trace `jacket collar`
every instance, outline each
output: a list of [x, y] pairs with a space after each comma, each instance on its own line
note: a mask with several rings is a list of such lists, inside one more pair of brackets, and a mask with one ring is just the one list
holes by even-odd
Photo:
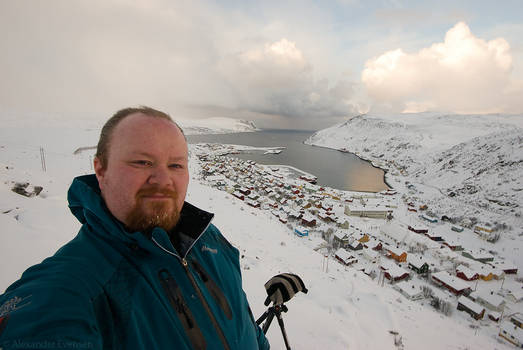
[[[69, 207], [74, 216], [83, 224], [86, 224], [92, 227], [95, 233], [101, 232], [109, 238], [120, 240], [129, 243], [137, 243], [144, 248], [149, 248], [154, 246], [151, 242], [151, 235], [161, 242], [162, 246], [170, 250], [174, 250], [170, 242], [168, 234], [161, 228], [155, 228], [152, 233], [147, 235], [141, 232], [136, 232], [130, 233], [125, 230], [124, 225], [113, 216], [108, 209], [101, 195], [96, 175], [92, 174], [76, 177], [73, 181], [68, 192], [68, 197]], [[175, 229], [196, 240], [200, 236], [209, 225], [215, 215], [200, 209], [185, 201], [180, 214], [180, 220]]]

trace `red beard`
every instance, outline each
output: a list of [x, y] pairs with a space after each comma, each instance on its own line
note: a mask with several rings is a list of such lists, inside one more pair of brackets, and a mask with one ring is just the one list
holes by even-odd
[[[181, 208], [177, 206], [177, 193], [169, 189], [162, 189], [157, 186], [153, 186], [138, 191], [136, 195], [136, 203], [126, 218], [127, 228], [131, 231], [149, 231], [156, 227], [160, 227], [169, 232], [174, 228], [179, 220]], [[165, 200], [153, 201], [149, 203], [145, 197], [159, 194], [169, 197]]]

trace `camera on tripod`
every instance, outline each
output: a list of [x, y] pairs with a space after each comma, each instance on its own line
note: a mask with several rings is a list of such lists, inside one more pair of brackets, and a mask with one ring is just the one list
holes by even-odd
[[286, 347], [287, 350], [291, 350], [288, 340], [281, 313], [289, 311], [287, 307], [284, 303], [291, 299], [297, 293], [301, 291], [306, 294], [308, 291], [300, 277], [294, 274], [284, 273], [275, 276], [265, 283], [265, 288], [268, 295], [264, 303], [267, 307], [271, 302], [273, 303], [256, 322], [259, 325], [264, 322], [262, 329], [265, 335], [274, 317], [276, 317], [283, 336]]

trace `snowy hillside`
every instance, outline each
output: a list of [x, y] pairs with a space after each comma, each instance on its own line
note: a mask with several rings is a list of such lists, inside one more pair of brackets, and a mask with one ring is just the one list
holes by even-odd
[[[272, 276], [282, 272], [299, 273], [309, 290], [308, 294], [300, 293], [287, 303], [289, 310], [283, 317], [291, 345], [297, 349], [511, 349], [497, 335], [499, 325], [489, 320], [476, 321], [465, 313], [454, 310], [451, 318], [435, 311], [428, 300], [410, 301], [388, 284], [381, 283], [354, 268], [342, 265], [332, 257], [327, 258], [317, 249], [325, 244], [319, 233], [300, 238], [268, 211], [253, 208], [226, 192], [209, 187], [201, 178], [201, 165], [192, 146], [191, 151], [191, 179], [187, 201], [216, 214], [214, 223], [240, 251], [244, 287], [256, 318], [263, 313], [266, 294], [263, 285]], [[92, 173], [93, 150], [88, 148], [96, 143], [100, 129], [80, 125], [76, 122], [48, 124], [34, 120], [30, 122], [6, 124], [0, 130], [0, 224], [0, 290], [2, 291], [28, 267], [39, 262], [75, 236], [80, 226], [67, 209], [66, 194], [73, 176]], [[399, 159], [404, 153], [381, 146], [378, 138], [394, 134], [405, 138], [405, 149], [425, 148], [439, 154], [458, 145], [449, 141], [445, 147], [438, 147], [438, 141], [426, 134], [426, 143], [414, 143], [416, 132], [403, 134], [399, 131], [410, 128], [404, 124], [360, 118], [351, 123], [318, 133], [315, 140], [331, 141], [330, 147], [348, 147], [359, 145], [348, 133], [359, 125], [367, 125], [363, 132], [371, 131], [376, 122], [382, 126], [374, 136], [369, 136], [369, 159], [374, 152], [383, 152], [384, 156], [375, 158], [385, 160], [394, 153], [398, 155], [398, 168], [402, 164]], [[276, 320], [267, 333], [273, 349], [284, 349], [284, 343]], [[422, 157], [414, 151], [409, 151], [409, 156], [416, 159], [408, 179], [427, 178], [420, 170], [424, 163]], [[39, 194], [27, 197], [11, 191], [16, 183], [30, 183], [26, 188], [30, 193], [36, 185], [44, 188]], [[325, 133], [337, 137], [337, 131], [342, 131], [347, 140], [336, 144]], [[502, 281], [482, 281], [481, 285], [498, 287]], [[510, 129], [496, 126], [498, 132], [513, 133]], [[367, 225], [376, 225], [377, 220], [364, 219]], [[507, 283], [517, 284], [513, 277]], [[522, 303], [513, 303], [517, 309]], [[363, 153], [363, 149], [351, 148]]]
[[423, 113], [387, 116], [364, 115], [355, 117], [341, 124], [315, 133], [306, 143], [353, 152], [381, 167], [388, 170], [387, 179], [393, 187], [404, 188], [409, 185], [408, 193], [426, 203], [437, 216], [446, 215], [469, 227], [477, 221], [484, 224], [503, 228], [516, 234], [523, 234], [523, 115], [443, 115]]
[[259, 130], [252, 121], [241, 120], [230, 118], [224, 118], [214, 117], [216, 118], [198, 119], [178, 119], [177, 121], [184, 130], [185, 135], [210, 134], [221, 134], [239, 132], [251, 132]]

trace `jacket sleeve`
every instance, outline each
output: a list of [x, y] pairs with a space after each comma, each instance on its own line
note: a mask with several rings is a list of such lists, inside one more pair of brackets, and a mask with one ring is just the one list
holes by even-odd
[[34, 282], [29, 281], [26, 285], [11, 290], [0, 297], [0, 313], [1, 317], [0, 334], [0, 348], [5, 350], [10, 349], [102, 349], [102, 341], [98, 331], [96, 321], [90, 299], [80, 291], [74, 290], [65, 286], [57, 287], [44, 286], [30, 287]]
[[258, 345], [258, 349], [262, 350], [266, 350], [270, 349], [270, 345], [261, 328], [255, 321], [252, 311], [249, 306], [249, 313], [251, 317], [254, 326], [256, 330], [257, 341]]
[[237, 274], [239, 281], [238, 287], [241, 291], [241, 297], [240, 297], [242, 308], [242, 312], [246, 312], [245, 317], [244, 319], [246, 323], [250, 321], [250, 324], [246, 324], [246, 327], [254, 327], [255, 337], [256, 335], [256, 341], [259, 349], [263, 350], [270, 349], [270, 345], [261, 328], [257, 324], [254, 317], [252, 312], [246, 295], [242, 287], [242, 275], [240, 266], [239, 253], [238, 249], [232, 246], [227, 240], [220, 232], [217, 228], [213, 227], [216, 231], [218, 239], [223, 245], [226, 251], [229, 255], [230, 260], [234, 269]]

